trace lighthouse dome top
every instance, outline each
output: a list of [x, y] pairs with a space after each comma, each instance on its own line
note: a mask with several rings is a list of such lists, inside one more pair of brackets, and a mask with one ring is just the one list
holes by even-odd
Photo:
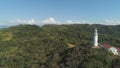
[[97, 29], [95, 29], [95, 32], [97, 32]]

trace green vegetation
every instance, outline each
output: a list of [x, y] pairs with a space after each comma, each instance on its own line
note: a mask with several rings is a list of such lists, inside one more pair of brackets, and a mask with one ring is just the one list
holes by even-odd
[[93, 34], [94, 28], [96, 28], [98, 29], [99, 37], [99, 41], [102, 45], [104, 43], [108, 43], [111, 45], [116, 47], [120, 47], [120, 26], [108, 26], [96, 24], [97, 25], [80, 24], [82, 25], [76, 24], [72, 24], [74, 25], [45, 25], [41, 27], [40, 27], [36, 25], [21, 25], [7, 28], [3, 29], [0, 30], [0, 68], [116, 68], [120, 67], [120, 58], [119, 56], [115, 56], [100, 48], [101, 49], [93, 49], [91, 48], [92, 44]]

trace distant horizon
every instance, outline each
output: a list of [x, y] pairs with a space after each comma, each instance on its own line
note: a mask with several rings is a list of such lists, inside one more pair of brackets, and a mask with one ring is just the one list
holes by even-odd
[[92, 24], [96, 24], [113, 25], [120, 25], [120, 11], [119, 7], [120, 5], [120, 1], [116, 0], [68, 0], [49, 0], [1, 0], [0, 3], [0, 10], [1, 8], [0, 15], [1, 13], [0, 20], [0, 25], [5, 25], [9, 26], [23, 24], [35, 24], [39, 25], [50, 24], [87, 24], [85, 23]]
[[120, 26], [118, 25], [110, 25], [98, 24], [88, 24], [90, 23], [86, 24], [88, 23], [84, 24], [77, 24], [73, 23], [75, 24], [46, 24], [42, 25], [32, 24], [23, 24], [11, 25], [0, 25], [0, 28], [7, 28], [16, 26], [25, 25], [29, 25], [33, 26], [34, 25], [42, 27], [46, 25], [49, 25], [47, 26], [51, 25], [50, 26], [58, 25], [56, 26], [67, 25], [96, 25], [109, 26]]

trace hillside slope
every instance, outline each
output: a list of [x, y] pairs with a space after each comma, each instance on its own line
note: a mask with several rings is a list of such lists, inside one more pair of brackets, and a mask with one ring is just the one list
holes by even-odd
[[[118, 68], [120, 65], [120, 61], [119, 56], [115, 56], [101, 49], [93, 49], [91, 48], [93, 39], [93, 34], [94, 28], [97, 28], [98, 29], [99, 37], [99, 41], [101, 44], [106, 43], [116, 47], [120, 47], [120, 27], [119, 25], [115, 26], [108, 26], [96, 24], [97, 25], [80, 24], [82, 25], [76, 24], [72, 24], [74, 25], [45, 25], [41, 27], [40, 27], [36, 25], [23, 25], [15, 26], [3, 29], [0, 30], [0, 67], [9, 68]], [[69, 44], [74, 45], [73, 47], [69, 47]]]

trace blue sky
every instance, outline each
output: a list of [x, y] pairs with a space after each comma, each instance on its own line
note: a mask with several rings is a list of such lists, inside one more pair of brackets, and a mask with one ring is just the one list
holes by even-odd
[[66, 24], [83, 23], [96, 24], [111, 24], [115, 25], [116, 24], [120, 24], [120, 7], [119, 9], [120, 4], [120, 0], [0, 0], [0, 25], [9, 25], [26, 24], [36, 24], [40, 25], [47, 24]]

